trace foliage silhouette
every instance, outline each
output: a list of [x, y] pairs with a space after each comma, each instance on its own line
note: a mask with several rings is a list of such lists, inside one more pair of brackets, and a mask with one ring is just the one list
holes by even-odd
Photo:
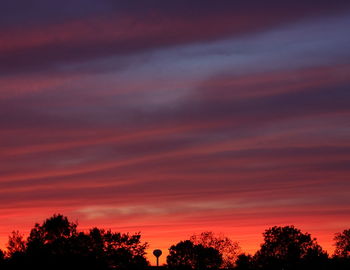
[[191, 240], [187, 240], [179, 242], [175, 245], [171, 246], [169, 250], [169, 254], [167, 257], [168, 268], [173, 269], [178, 269], [187, 270], [194, 269], [198, 270], [205, 269], [218, 269], [222, 262], [222, 257], [219, 251], [211, 247], [205, 247], [201, 244], [195, 245]]
[[263, 234], [264, 238], [264, 242], [261, 246], [260, 250], [255, 254], [254, 259], [256, 264], [259, 268], [272, 270], [277, 269], [291, 270], [298, 269], [307, 269], [311, 266], [315, 269], [322, 269], [327, 266], [323, 263], [327, 263], [328, 256], [317, 243], [316, 239], [312, 239], [310, 234], [301, 232], [301, 231], [293, 226], [278, 227], [276, 226], [266, 230]]
[[133, 235], [117, 233], [113, 233], [110, 229], [106, 231], [103, 229], [94, 228], [90, 230], [87, 246], [94, 252], [92, 253], [100, 259], [106, 261], [108, 266], [113, 267], [120, 269], [132, 269], [143, 268], [147, 266], [148, 264], [145, 258], [145, 250], [148, 246], [147, 243], [141, 244], [140, 240], [142, 236], [138, 233]]
[[235, 263], [236, 265], [235, 269], [238, 270], [250, 270], [254, 269], [254, 265], [253, 258], [251, 255], [247, 254], [241, 254], [237, 256], [237, 259]]
[[346, 270], [350, 269], [350, 229], [347, 229], [340, 233], [336, 233], [334, 238], [335, 244], [335, 248], [334, 255], [332, 261], [332, 265], [333, 269], [338, 270]]
[[348, 230], [345, 230], [341, 233], [337, 233], [334, 238], [335, 242], [335, 250], [334, 255], [337, 257], [346, 258], [350, 258], [350, 229], [346, 229]]
[[17, 232], [13, 232], [9, 238], [8, 249], [8, 256], [5, 269], [64, 269], [144, 269], [149, 265], [145, 257], [145, 250], [147, 247], [147, 243], [141, 243], [141, 235], [138, 233], [133, 235], [117, 233], [114, 233], [110, 230], [94, 228], [87, 233], [77, 231], [77, 223], [71, 222], [65, 216], [58, 214], [51, 217], [45, 220], [42, 225], [37, 223], [31, 231], [26, 242], [22, 236]]
[[211, 247], [219, 251], [222, 257], [222, 261], [221, 268], [233, 268], [235, 265], [235, 261], [237, 260], [237, 256], [240, 249], [238, 243], [233, 241], [229, 238], [223, 235], [215, 235], [215, 233], [209, 231], [205, 231], [200, 234], [195, 234], [190, 237], [190, 240], [195, 244], [200, 244], [206, 247]]
[[13, 231], [9, 238], [7, 246], [7, 252], [8, 256], [12, 257], [13, 256], [16, 254], [20, 254], [25, 252], [26, 244], [24, 237], [19, 231]]
[[[78, 224], [74, 222], [70, 222], [66, 216], [56, 214], [45, 220], [42, 224], [36, 223], [26, 240], [19, 231], [13, 231], [9, 237], [6, 253], [0, 249], [0, 270], [27, 269], [45, 270], [50, 269], [54, 270], [63, 269], [106, 270], [110, 269], [129, 270], [144, 270], [149, 269], [149, 264], [145, 257], [148, 244], [141, 242], [141, 233], [133, 234], [114, 232], [96, 227], [84, 232], [77, 230]], [[182, 241], [170, 247], [167, 261], [169, 270], [212, 270], [220, 268], [228, 268], [236, 270], [304, 270], [308, 269], [327, 270], [350, 270], [350, 229], [336, 234], [334, 238], [336, 250], [333, 257], [329, 259], [327, 254], [310, 234], [302, 232], [293, 226], [279, 227], [275, 226], [266, 230], [263, 234], [265, 240], [254, 256], [243, 254], [237, 255], [239, 248], [237, 243], [222, 235], [216, 235], [212, 232], [205, 232], [193, 235], [190, 240]]]

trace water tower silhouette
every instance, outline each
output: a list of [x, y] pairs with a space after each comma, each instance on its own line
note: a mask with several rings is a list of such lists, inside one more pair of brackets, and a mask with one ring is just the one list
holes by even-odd
[[157, 268], [159, 265], [159, 257], [162, 255], [162, 251], [160, 249], [156, 249], [153, 251], [153, 255], [157, 258]]

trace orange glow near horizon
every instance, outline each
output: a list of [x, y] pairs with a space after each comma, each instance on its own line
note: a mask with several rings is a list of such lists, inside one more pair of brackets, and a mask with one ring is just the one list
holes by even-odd
[[[160, 258], [160, 264], [166, 263], [166, 258], [170, 246], [184, 240], [189, 239], [191, 235], [206, 231], [212, 231], [215, 233], [222, 233], [233, 240], [238, 242], [240, 247], [240, 252], [254, 254], [258, 249], [263, 240], [262, 233], [266, 229], [276, 225], [280, 226], [291, 225], [286, 218], [280, 218], [286, 222], [278, 223], [276, 218], [266, 219], [255, 219], [242, 221], [238, 223], [233, 220], [234, 226], [230, 226], [230, 222], [226, 222], [220, 221], [215, 224], [209, 224], [207, 221], [202, 223], [189, 220], [187, 223], [185, 220], [175, 222], [170, 218], [168, 219], [154, 216], [154, 220], [145, 220], [137, 225], [130, 225], [131, 222], [125, 220], [115, 221], [114, 222], [109, 219], [96, 217], [96, 219], [78, 219], [78, 230], [83, 231], [87, 231], [91, 228], [96, 226], [101, 228], [110, 229], [115, 232], [130, 233], [141, 232], [142, 238], [142, 242], [148, 242], [149, 246], [146, 257], [153, 266], [155, 263], [155, 258], [151, 252], [155, 249], [160, 249], [164, 252]], [[292, 224], [304, 232], [311, 233], [312, 237], [316, 237], [317, 241], [328, 254], [332, 255], [334, 250], [333, 243], [334, 233], [342, 231], [338, 228], [333, 231], [329, 229], [330, 222], [326, 217], [320, 216], [311, 220], [309, 218], [306, 224], [302, 218], [292, 218], [299, 221]], [[26, 236], [28, 235], [29, 231], [33, 226], [24, 223], [10, 228], [1, 227], [0, 248], [6, 250], [6, 244], [8, 239], [5, 234], [9, 235], [11, 231], [18, 230]], [[77, 220], [72, 216], [69, 217], [71, 221]], [[16, 218], [23, 221], [23, 216]], [[42, 221], [37, 220], [35, 221], [41, 223]], [[28, 217], [29, 221], [33, 217]], [[323, 223], [323, 227], [318, 225]], [[319, 227], [317, 230], [311, 229]]]

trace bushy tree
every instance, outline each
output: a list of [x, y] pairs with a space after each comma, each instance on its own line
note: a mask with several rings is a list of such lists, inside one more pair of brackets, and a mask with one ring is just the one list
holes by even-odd
[[230, 268], [234, 267], [237, 256], [240, 250], [238, 243], [233, 241], [229, 238], [221, 234], [217, 235], [214, 233], [209, 231], [205, 231], [200, 234], [195, 234], [191, 236], [190, 240], [195, 244], [200, 244], [206, 247], [211, 247], [219, 251], [222, 257], [222, 263], [221, 268]]
[[68, 219], [68, 218], [60, 214], [56, 214], [51, 217], [45, 220], [42, 225], [37, 223], [31, 231], [28, 240], [28, 245], [31, 245], [33, 243], [50, 244], [60, 240], [67, 239], [77, 234], [76, 227], [77, 229], [77, 223], [71, 222]]
[[68, 218], [60, 214], [56, 214], [45, 220], [41, 225], [37, 223], [31, 231], [27, 240], [26, 257], [27, 264], [38, 269], [44, 269], [48, 268], [53, 269], [58, 269], [71, 266], [70, 265], [78, 264], [81, 258], [76, 253], [72, 253], [71, 245], [73, 240], [77, 234], [76, 227], [77, 229], [77, 224], [68, 220]]
[[332, 260], [332, 270], [346, 270], [350, 269], [350, 229], [347, 229], [340, 233], [336, 233], [334, 238], [335, 244], [335, 249], [334, 254]]
[[169, 251], [169, 255], [167, 257], [167, 261], [169, 269], [199, 269], [197, 270], [206, 269], [218, 269], [222, 262], [222, 257], [219, 251], [211, 247], [205, 247], [201, 244], [195, 245], [191, 240], [185, 240], [187, 241], [182, 241], [170, 247]]
[[146, 267], [148, 263], [145, 257], [146, 252], [145, 251], [148, 246], [148, 243], [141, 243], [141, 237], [140, 233], [134, 234], [132, 235], [128, 234], [114, 233], [110, 230], [98, 229], [99, 228], [94, 228], [90, 230], [88, 237], [89, 237], [87, 245], [96, 257], [105, 261], [108, 266], [120, 269], [141, 269]]
[[350, 258], [350, 229], [346, 229], [348, 230], [345, 230], [341, 233], [337, 233], [334, 238], [335, 244], [335, 248], [334, 255], [337, 257], [346, 258]]
[[253, 258], [251, 255], [242, 253], [237, 256], [236, 265], [235, 269], [238, 270], [250, 270], [254, 269], [254, 265]]
[[311, 238], [311, 235], [307, 233], [303, 233], [298, 229], [293, 226], [278, 227], [276, 226], [266, 230], [263, 234], [264, 238], [264, 242], [261, 246], [260, 250], [255, 254], [255, 261], [260, 268], [267, 269], [282, 269], [286, 270], [293, 269], [302, 269], [312, 265], [316, 268], [316, 264], [322, 266], [322, 262], [327, 261], [327, 255], [317, 243], [315, 239]]

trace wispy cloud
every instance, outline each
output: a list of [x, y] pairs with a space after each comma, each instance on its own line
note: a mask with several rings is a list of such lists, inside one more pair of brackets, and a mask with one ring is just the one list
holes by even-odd
[[0, 246], [4, 244], [14, 224], [26, 233], [35, 222], [55, 212], [61, 212], [79, 220], [82, 228], [96, 225], [122, 230], [143, 231], [147, 241], [164, 249], [181, 238], [202, 230], [222, 231], [241, 242], [243, 249], [251, 251], [258, 247], [261, 232], [268, 226], [278, 224], [295, 224], [318, 236], [327, 249], [331, 249], [332, 233], [339, 231], [349, 222], [348, 205], [350, 143], [349, 138], [350, 67], [348, 26], [350, 22], [348, 1], [326, 1], [297, 3], [276, 1], [253, 1], [254, 5], [223, 0], [214, 6], [210, 0], [198, 3], [154, 1], [154, 7], [133, 1], [76, 1], [69, 5], [84, 5], [81, 9], [39, 1], [22, 3], [27, 9], [18, 9], [19, 1], [11, 1], [0, 12], [0, 217]]

